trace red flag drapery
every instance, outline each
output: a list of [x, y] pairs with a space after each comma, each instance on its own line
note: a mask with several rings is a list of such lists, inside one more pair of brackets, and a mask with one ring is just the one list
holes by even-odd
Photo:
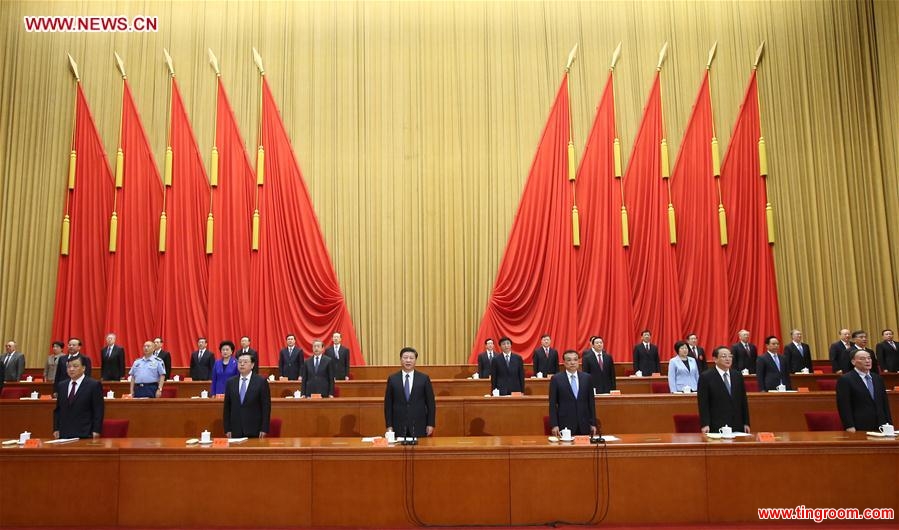
[[610, 71], [597, 111], [578, 172], [577, 191], [581, 221], [581, 246], [577, 253], [578, 270], [577, 283], [578, 314], [577, 349], [585, 349], [590, 337], [596, 335], [603, 336], [606, 349], [617, 359], [630, 359], [632, 338], [635, 332], [632, 313], [630, 280], [627, 267], [627, 255], [623, 245], [621, 212], [622, 200], [620, 186], [615, 177], [613, 144], [616, 137], [613, 84], [613, 75]]
[[709, 73], [706, 69], [685, 133], [672, 175], [672, 194], [678, 207], [676, 254], [682, 315], [682, 329], [687, 333], [696, 333], [701, 342], [708, 348], [729, 343], [728, 320], [727, 266], [723, 248], [720, 243], [718, 216], [719, 195], [713, 172], [711, 144], [714, 133], [709, 84]]
[[68, 210], [70, 218], [69, 254], [59, 258], [52, 339], [65, 341], [72, 336], [82, 339], [82, 352], [95, 359], [103, 341], [107, 286], [108, 239], [109, 215], [112, 210], [114, 193], [112, 175], [104, 149], [80, 83], [78, 83], [76, 97], [74, 148], [77, 156], [75, 188], [67, 192]]
[[761, 177], [758, 145], [761, 135], [756, 72], [752, 72], [749, 83], [722, 167], [721, 182], [725, 208], [728, 213], [729, 244], [726, 250], [730, 304], [730, 331], [735, 334], [740, 329], [750, 330], [757, 341], [768, 335], [780, 336], [780, 318], [772, 250], [767, 238], [765, 177]]
[[214, 188], [211, 209], [214, 221], [213, 251], [208, 260], [209, 285], [208, 290], [208, 338], [211, 347], [217, 350], [220, 342], [227, 339], [237, 343], [240, 336], [251, 334], [251, 307], [250, 302], [251, 268], [252, 215], [255, 180], [237, 123], [220, 77], [217, 86], [216, 143], [218, 154], [218, 185]]
[[363, 365], [364, 361], [354, 327], [314, 210], [310, 196], [267, 81], [263, 78], [262, 143], [265, 150], [264, 184], [259, 187], [260, 234], [259, 249], [254, 261], [254, 287], [251, 295], [254, 323], [253, 338], [258, 347], [261, 362], [265, 365], [276, 364], [278, 351], [282, 347], [286, 333], [293, 333], [307, 352], [312, 339], [321, 339], [329, 345], [332, 333], [338, 331], [342, 334], [343, 344], [351, 350], [351, 365]]
[[117, 333], [131, 360], [141, 355], [143, 342], [154, 338], [159, 332], [157, 316], [159, 312], [158, 283], [158, 259], [159, 218], [162, 205], [162, 183], [128, 83], [124, 81], [121, 127], [121, 145], [124, 155], [123, 187], [116, 191], [115, 207], [118, 220], [117, 249], [109, 259], [109, 288], [106, 308], [105, 331]]
[[473, 363], [488, 336], [498, 341], [500, 336], [507, 336], [512, 340], [513, 350], [519, 353], [528, 361], [542, 334], [550, 333], [557, 349], [575, 348], [577, 343], [576, 273], [571, 221], [572, 193], [568, 177], [569, 102], [567, 73], [562, 80], [536, 152], [492, 291], [473, 344], [469, 361]]
[[662, 178], [660, 145], [663, 138], [660, 77], [658, 71], [655, 76], [624, 179], [630, 222], [631, 244], [628, 250], [635, 327], [650, 330], [653, 335], [653, 342], [659, 345], [661, 359], [667, 359], [674, 355], [672, 344], [682, 336], [681, 319], [674, 248], [669, 241], [668, 198], [667, 186]]
[[188, 366], [191, 352], [195, 345], [196, 338], [206, 333], [208, 273], [205, 245], [206, 220], [210, 194], [208, 181], [175, 77], [171, 81], [171, 110], [172, 184], [166, 192], [167, 235], [166, 252], [159, 258], [160, 304], [160, 329], [175, 366]]

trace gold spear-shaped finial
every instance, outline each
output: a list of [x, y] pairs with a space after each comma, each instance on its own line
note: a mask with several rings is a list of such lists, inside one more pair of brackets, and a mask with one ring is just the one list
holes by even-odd
[[609, 69], [612, 72], [616, 66], [621, 54], [622, 43], [620, 41], [618, 45], [613, 53]]
[[125, 69], [124, 64], [122, 59], [118, 54], [117, 52], [113, 52], [117, 63], [117, 66], [121, 74], [123, 80], [127, 78]]
[[165, 48], [163, 49], [164, 53], [165, 61], [171, 77], [175, 77], [175, 73], [172, 59], [168, 51]]
[[263, 65], [262, 58], [255, 47], [252, 49], [253, 53], [254, 61], [259, 71], [260, 75], [264, 75], [265, 71]]
[[713, 61], [715, 57], [717, 49], [717, 40], [713, 45], [709, 52], [706, 67], [708, 69], [710, 69]]
[[208, 51], [209, 63], [212, 67], [217, 76], [221, 77], [221, 74], [217, 58], [209, 48]]
[[668, 42], [666, 40], [666, 42], [663, 46], [659, 54], [659, 57], [657, 66], [657, 70], [661, 70], [661, 68], [666, 58], [668, 46]]
[[755, 60], [753, 65], [753, 69], [757, 69], [758, 66], [762, 58], [764, 52], [765, 42], [766, 41], [763, 41], [757, 50]]
[[566, 64], [565, 71], [568, 72], [573, 64], [575, 60], [578, 47], [578, 43], [576, 43], [570, 52]]
[[77, 82], [80, 82], [80, 77], [77, 64], [71, 55], [67, 53], [71, 70]]

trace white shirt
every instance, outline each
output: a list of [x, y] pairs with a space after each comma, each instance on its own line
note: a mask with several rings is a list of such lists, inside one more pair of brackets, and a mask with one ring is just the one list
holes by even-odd
[[800, 343], [793, 341], [793, 343], [796, 347], [803, 355], [804, 353], [804, 348], [801, 343]]
[[406, 379], [406, 377], [409, 376], [408, 378], [409, 384], [409, 391], [411, 396], [411, 393], [414, 381], [414, 370], [408, 372], [404, 370], [402, 370], [403, 378], [403, 384], [405, 389]]
[[[85, 377], [85, 374], [82, 374], [78, 379], [74, 380], [75, 384], [75, 394], [76, 396], [78, 391], [81, 387], [81, 385]], [[66, 397], [72, 393], [72, 380], [69, 381], [68, 386], [66, 393]]]
[[[729, 371], [725, 371], [721, 370], [717, 365], [715, 367], [718, 372], [720, 377], [724, 380], [724, 375], [725, 373], [729, 373]], [[729, 374], [728, 377], [729, 379]]]

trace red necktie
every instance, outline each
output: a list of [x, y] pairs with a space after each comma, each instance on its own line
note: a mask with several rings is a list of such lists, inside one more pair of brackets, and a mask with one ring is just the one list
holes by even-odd
[[70, 392], [68, 396], [68, 401], [70, 402], [74, 399], [75, 395], [76, 387], [77, 383], [73, 380], [71, 384], [71, 388]]
[[604, 370], [603, 365], [602, 355], [601, 353], [597, 354], [597, 355], [599, 363], [599, 367], [602, 372]]

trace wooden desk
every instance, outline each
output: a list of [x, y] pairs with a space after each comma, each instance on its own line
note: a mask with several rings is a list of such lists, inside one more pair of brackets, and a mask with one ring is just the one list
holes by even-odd
[[[0, 499], [0, 526], [83, 525], [92, 526], [203, 527], [344, 526], [413, 527], [415, 521], [432, 525], [496, 524], [523, 525], [562, 521], [596, 524], [600, 521], [613, 524], [757, 522], [759, 507], [899, 507], [899, 442], [869, 439], [862, 433], [778, 433], [774, 442], [761, 444], [754, 438], [710, 441], [699, 435], [646, 434], [625, 436], [604, 446], [552, 444], [543, 436], [422, 439], [417, 447], [374, 447], [358, 439], [298, 438], [252, 440], [226, 448], [186, 446], [183, 439], [127, 439], [88, 441], [30, 449], [3, 447], [0, 451], [0, 477], [16, 477], [15, 483], [5, 480]], [[81, 503], [77, 511], [47, 508], [47, 493], [57, 490], [60, 474], [66, 474], [68, 490], [102, 492], [103, 502]], [[534, 491], [545, 486], [546, 473], [566, 479], [564, 494], [554, 495], [551, 503], [534, 501]], [[726, 511], [721, 509], [720, 493], [736, 490], [753, 494], [728, 496]], [[252, 487], [241, 487], [241, 478], [258, 478]], [[146, 502], [148, 487], [153, 491], [153, 502]], [[233, 502], [239, 488], [241, 502]], [[649, 498], [654, 509], [645, 509]]]

